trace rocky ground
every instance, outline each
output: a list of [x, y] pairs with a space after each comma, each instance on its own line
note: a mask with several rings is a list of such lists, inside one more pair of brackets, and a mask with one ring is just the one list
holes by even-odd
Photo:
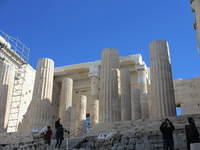
[[[135, 121], [131, 121], [111, 123], [104, 124], [100, 124], [88, 133], [87, 137], [85, 137], [83, 141], [79, 143], [76, 147], [77, 149], [98, 150], [163, 150], [162, 137], [162, 136], [159, 130], [162, 120], [139, 120]], [[172, 117], [168, 118], [174, 123], [176, 129], [174, 133], [174, 139], [175, 149], [178, 150], [186, 150], [186, 141], [185, 132], [184, 128], [187, 123], [187, 118], [190, 116], [182, 116], [178, 117]], [[200, 115], [192, 115], [192, 116], [195, 120], [198, 127], [200, 127]], [[107, 138], [102, 139], [99, 135], [102, 135], [100, 134], [108, 135], [112, 135]]]
[[[162, 120], [139, 120], [137, 121], [130, 121], [101, 124], [98, 125], [94, 128], [86, 135], [83, 137], [74, 138], [70, 138], [68, 142], [68, 150], [72, 149], [77, 150], [163, 150], [162, 141], [162, 137], [159, 128]], [[35, 140], [29, 135], [25, 136], [17, 134], [0, 134], [0, 145], [7, 145], [1, 150], [11, 150], [15, 147], [18, 150], [43, 150], [47, 149], [45, 144], [43, 142]], [[174, 141], [176, 150], [186, 150], [186, 140], [184, 128], [187, 123], [187, 116], [182, 116], [180, 117], [175, 117], [169, 118], [174, 124], [176, 129], [174, 133]], [[198, 127], [200, 127], [200, 115], [191, 115], [195, 120]], [[62, 150], [66, 150], [67, 148], [66, 144], [67, 144], [66, 138], [63, 144]], [[54, 149], [53, 146], [48, 149]]]

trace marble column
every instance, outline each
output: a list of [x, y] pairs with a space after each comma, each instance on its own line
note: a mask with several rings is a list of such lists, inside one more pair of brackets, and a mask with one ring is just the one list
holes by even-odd
[[148, 105], [149, 105], [148, 102], [148, 94], [147, 96], [148, 90], [147, 74], [147, 68], [145, 64], [141, 64], [143, 65], [137, 65], [136, 67], [138, 74], [138, 82], [139, 86], [138, 87], [140, 88], [140, 92], [141, 96], [140, 94], [141, 111], [141, 118], [143, 119], [147, 119], [149, 115], [148, 116], [149, 112]]
[[138, 83], [141, 90], [141, 93], [147, 93], [148, 92], [147, 87], [147, 70], [146, 65], [137, 65], [136, 67], [138, 74]]
[[130, 74], [128, 69], [126, 68], [122, 68], [124, 69], [120, 69], [121, 85], [121, 120], [123, 121], [127, 120], [131, 120], [131, 95]]
[[89, 77], [91, 81], [90, 83], [91, 85], [90, 84], [91, 90], [91, 95], [92, 99], [90, 113], [90, 127], [92, 128], [97, 124], [99, 123], [99, 64], [97, 63], [93, 63], [90, 67], [89, 73]]
[[54, 122], [58, 120], [57, 119], [59, 118], [59, 110], [60, 110], [59, 108], [61, 95], [62, 87], [62, 82], [55, 80], [54, 79], [53, 87], [52, 102], [53, 111], [52, 109], [53, 114]]
[[[113, 106], [112, 106], [114, 99], [112, 98], [113, 96], [113, 85], [116, 85], [114, 84], [113, 83], [113, 75], [112, 70], [118, 68], [119, 68], [119, 55], [117, 50], [113, 48], [107, 48], [103, 50], [102, 57], [101, 65], [100, 80], [100, 121], [103, 122], [112, 122], [113, 120]], [[115, 82], [117, 82], [116, 80]]]
[[176, 110], [175, 99], [173, 83], [172, 74], [171, 63], [170, 58], [169, 47], [167, 41], [161, 40], [157, 40], [159, 41], [154, 41], [150, 44], [151, 72], [151, 107], [150, 105], [151, 111], [151, 117], [154, 118], [161, 118], [169, 116], [176, 116]]
[[4, 63], [5, 62], [0, 62], [0, 131], [6, 131], [7, 125], [8, 127], [8, 122], [11, 104], [12, 98], [13, 89], [14, 81], [15, 70], [14, 67], [11, 66]]
[[86, 133], [86, 117], [87, 103], [87, 97], [83, 95], [82, 96], [81, 94], [80, 99], [78, 106], [78, 113], [77, 117], [79, 126], [78, 128], [80, 132], [80, 134], [82, 134]]
[[71, 115], [70, 119], [71, 117], [70, 124], [70, 135], [72, 136], [76, 136], [76, 132], [78, 127], [78, 115], [77, 117], [78, 113], [77, 114], [79, 107], [78, 109], [78, 105], [73, 105], [71, 111]]
[[30, 128], [41, 128], [47, 125], [51, 125], [53, 122], [53, 118], [52, 99], [53, 79], [54, 73], [54, 64], [53, 60], [47, 58], [43, 58], [38, 61], [36, 73], [34, 88], [32, 101], [30, 105], [30, 111], [27, 118], [29, 123], [30, 123]]
[[98, 94], [99, 88], [98, 86], [99, 80], [98, 76], [91, 76], [91, 96], [92, 98], [91, 109], [90, 113], [91, 111], [90, 118], [90, 125], [92, 129], [96, 124], [100, 123], [99, 122], [99, 96]]
[[148, 94], [146, 93], [141, 93], [140, 96], [141, 110], [141, 118], [144, 119], [148, 119], [149, 117], [149, 109], [148, 98]]
[[90, 125], [91, 129], [92, 128], [97, 124], [99, 123], [99, 100], [97, 99], [93, 99], [93, 101], [91, 107], [90, 123]]
[[112, 98], [112, 122], [116, 121], [120, 121], [121, 119], [121, 96], [120, 98], [121, 94], [121, 86], [120, 71], [119, 69], [113, 69], [112, 72], [112, 96], [111, 94]]
[[141, 119], [141, 112], [142, 114], [141, 110], [140, 95], [140, 89], [134, 88], [132, 88], [131, 91], [131, 114], [132, 120], [136, 120]]
[[190, 0], [191, 2], [191, 6], [193, 10], [193, 11], [195, 14], [195, 18], [194, 27], [196, 31], [197, 37], [197, 44], [199, 51], [199, 55], [200, 53], [200, 0]]
[[72, 103], [73, 86], [73, 80], [70, 78], [66, 78], [64, 79], [63, 79], [62, 83], [61, 92], [59, 108], [59, 118], [61, 119], [61, 123], [62, 123], [64, 128], [69, 130], [70, 128], [71, 115]]

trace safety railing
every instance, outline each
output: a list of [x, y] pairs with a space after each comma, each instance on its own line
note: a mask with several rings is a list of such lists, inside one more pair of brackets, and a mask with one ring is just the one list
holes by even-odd
[[28, 62], [29, 60], [29, 58], [30, 48], [29, 48], [17, 38], [15, 38], [11, 36], [0, 30], [0, 36], [3, 37], [3, 40], [8, 43], [9, 47], [6, 48], [8, 48], [15, 53], [25, 61]]

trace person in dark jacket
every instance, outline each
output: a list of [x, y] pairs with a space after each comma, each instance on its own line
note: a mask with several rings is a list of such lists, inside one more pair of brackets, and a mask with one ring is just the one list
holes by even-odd
[[186, 125], [185, 128], [187, 142], [187, 146], [188, 150], [190, 150], [190, 145], [191, 143], [195, 143], [200, 142], [199, 137], [199, 133], [197, 128], [195, 122], [192, 117], [189, 117], [188, 120], [189, 125]]
[[47, 132], [45, 133], [44, 138], [46, 144], [51, 145], [51, 143], [52, 131], [50, 126], [47, 127]]
[[61, 125], [60, 120], [60, 118], [58, 118], [58, 119], [55, 123], [55, 129], [57, 130], [60, 125]]
[[63, 140], [64, 140], [64, 129], [62, 125], [60, 124], [61, 125], [57, 128], [56, 133], [56, 143], [55, 148], [58, 148], [56, 147], [60, 148], [61, 145]]
[[167, 149], [171, 150], [174, 150], [174, 143], [173, 136], [173, 132], [175, 129], [174, 125], [172, 123], [169, 119], [165, 119], [165, 121], [161, 124], [160, 129], [161, 132], [163, 136], [163, 142], [164, 150], [169, 150]]

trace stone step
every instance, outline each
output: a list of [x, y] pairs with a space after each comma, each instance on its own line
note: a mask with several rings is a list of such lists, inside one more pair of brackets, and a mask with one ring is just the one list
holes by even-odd
[[[79, 137], [75, 138], [68, 138], [70, 139], [65, 138], [62, 143], [61, 148], [61, 150], [72, 150], [74, 147], [75, 146], [83, 139], [82, 137]], [[52, 140], [52, 144], [51, 147], [48, 148], [51, 150], [51, 149], [54, 150], [55, 148], [56, 140]], [[67, 141], [68, 143], [68, 148], [67, 145]]]

